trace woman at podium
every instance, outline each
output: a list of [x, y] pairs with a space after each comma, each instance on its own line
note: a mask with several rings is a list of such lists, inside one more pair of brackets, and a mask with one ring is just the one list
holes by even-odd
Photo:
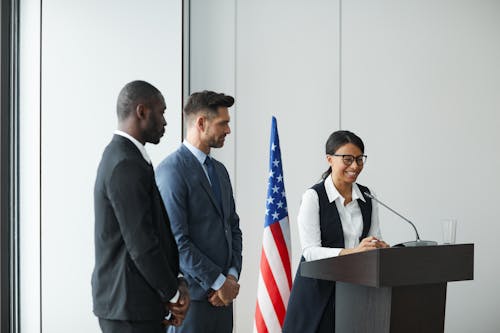
[[[330, 167], [322, 176], [322, 180], [303, 193], [298, 216], [298, 223], [302, 252], [301, 262], [321, 259], [353, 253], [388, 247], [381, 239], [377, 204], [363, 194], [370, 189], [355, 182], [362, 171], [367, 157], [364, 153], [364, 142], [355, 134], [349, 131], [336, 131], [330, 135], [326, 143], [326, 159]], [[302, 277], [297, 270], [289, 301], [283, 331], [285, 333], [324, 333], [331, 333], [335, 331], [335, 282]]]

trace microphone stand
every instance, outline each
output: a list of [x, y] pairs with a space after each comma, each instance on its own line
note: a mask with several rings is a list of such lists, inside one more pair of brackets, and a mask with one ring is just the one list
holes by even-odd
[[414, 241], [410, 241], [394, 245], [394, 247], [407, 247], [428, 246], [432, 246], [437, 245], [437, 242], [433, 241], [423, 240], [421, 240], [418, 232], [417, 229], [413, 223], [408, 219], [387, 205], [380, 201], [380, 200], [370, 193], [366, 192], [363, 193], [369, 198], [377, 202], [387, 209], [401, 218], [412, 226], [416, 234], [416, 240]]

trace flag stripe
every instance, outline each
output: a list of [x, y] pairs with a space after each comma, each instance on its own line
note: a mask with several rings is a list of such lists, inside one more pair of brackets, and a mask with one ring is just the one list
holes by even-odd
[[258, 289], [258, 303], [261, 310], [261, 313], [269, 333], [277, 333], [282, 331], [281, 329], [282, 327], [279, 322], [272, 302], [270, 296], [271, 296], [267, 291], [264, 280], [262, 274], [259, 274], [259, 286], [263, 287]]
[[284, 239], [280, 224], [275, 223], [270, 226], [270, 228], [281, 259], [281, 263], [283, 264], [288, 283], [290, 289], [292, 284], [291, 278], [291, 274], [290, 259], [287, 247], [286, 248], [286, 243]]
[[281, 326], [283, 323], [286, 310], [282, 299], [275, 279], [270, 267], [266, 256], [264, 250], [262, 250], [261, 267], [260, 267], [268, 293], [270, 297], [280, 324]]
[[270, 229], [271, 228], [266, 228], [264, 234], [263, 244], [263, 248], [274, 278], [279, 289], [282, 301], [286, 308], [289, 299], [290, 291], [290, 286], [284, 266], [278, 250], [278, 246], [276, 241]]
[[260, 309], [260, 308], [258, 301], [256, 305], [255, 320], [255, 328], [258, 332], [263, 333], [268, 333], [268, 331], [263, 317]]

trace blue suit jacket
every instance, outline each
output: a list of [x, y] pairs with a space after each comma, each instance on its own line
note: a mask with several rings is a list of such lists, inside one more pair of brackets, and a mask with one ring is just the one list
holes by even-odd
[[226, 274], [230, 267], [234, 267], [240, 275], [242, 260], [242, 235], [239, 226], [239, 218], [236, 213], [232, 189], [228, 173], [223, 164], [213, 159], [215, 168], [220, 182], [222, 205], [222, 211], [217, 203], [209, 182], [200, 163], [192, 153], [182, 144], [180, 148], [161, 162], [156, 171], [156, 181], [167, 210], [172, 230], [178, 246], [180, 261], [180, 268], [189, 284], [190, 295], [193, 300], [206, 300], [208, 291], [219, 275]]

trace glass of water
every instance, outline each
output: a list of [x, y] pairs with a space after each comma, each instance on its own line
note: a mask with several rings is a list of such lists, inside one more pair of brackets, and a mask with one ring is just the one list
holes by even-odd
[[457, 221], [458, 220], [449, 218], [450, 219], [442, 219], [441, 222], [443, 240], [443, 244], [455, 244], [456, 240], [456, 235]]

